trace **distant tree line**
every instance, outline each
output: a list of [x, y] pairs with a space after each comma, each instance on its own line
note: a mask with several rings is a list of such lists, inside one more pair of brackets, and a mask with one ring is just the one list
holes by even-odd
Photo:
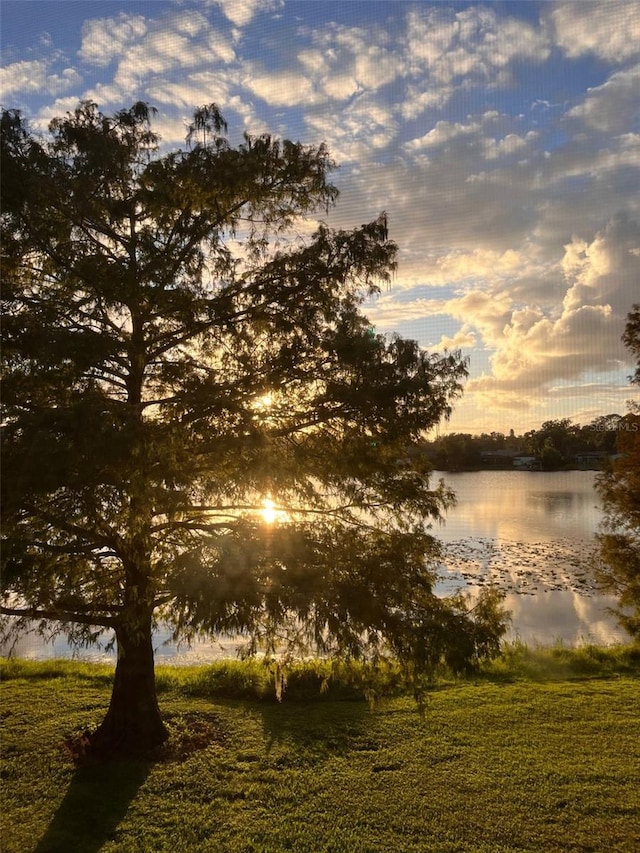
[[531, 457], [532, 466], [545, 470], [590, 466], [599, 467], [606, 458], [616, 454], [620, 436], [625, 434], [625, 427], [633, 428], [633, 424], [628, 424], [628, 415], [623, 416], [615, 413], [597, 417], [586, 425], [575, 424], [568, 418], [545, 421], [540, 427], [516, 436], [512, 428], [507, 435], [496, 431], [474, 435], [467, 433], [450, 433], [425, 442], [426, 452], [435, 468], [441, 470], [471, 470], [492, 467], [512, 468], [517, 457]]

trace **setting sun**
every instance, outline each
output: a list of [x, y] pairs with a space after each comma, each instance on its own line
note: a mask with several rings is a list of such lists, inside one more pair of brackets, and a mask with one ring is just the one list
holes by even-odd
[[261, 510], [262, 519], [267, 524], [273, 524], [281, 514], [275, 507], [274, 502], [269, 498], [265, 498], [263, 502], [263, 506]]
[[268, 409], [272, 406], [273, 402], [273, 393], [269, 391], [257, 399], [255, 405], [256, 409]]

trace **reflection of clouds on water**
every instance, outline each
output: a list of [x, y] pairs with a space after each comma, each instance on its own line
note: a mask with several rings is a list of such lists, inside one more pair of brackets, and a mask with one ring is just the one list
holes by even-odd
[[436, 588], [440, 595], [462, 588], [472, 593], [486, 585], [495, 585], [506, 593], [506, 606], [512, 613], [512, 636], [519, 636], [526, 641], [548, 643], [561, 639], [566, 643], [624, 641], [627, 637], [607, 610], [616, 602], [599, 594], [594, 586], [593, 567], [597, 547], [594, 536], [601, 517], [594, 488], [594, 473], [582, 471], [548, 472], [483, 471], [479, 472], [442, 475], [458, 496], [458, 504], [447, 514], [446, 525], [434, 532], [444, 545], [442, 579]]
[[442, 575], [436, 589], [439, 594], [448, 594], [465, 587], [473, 596], [482, 586], [493, 585], [506, 593], [505, 606], [513, 618], [509, 637], [519, 637], [527, 642], [549, 644], [558, 640], [570, 644], [590, 642], [607, 644], [626, 640], [625, 634], [607, 610], [615, 604], [614, 598], [600, 595], [595, 587], [592, 570], [596, 546], [582, 540], [564, 539], [551, 542], [506, 542], [488, 538], [476, 538], [446, 543], [444, 550], [444, 562], [441, 567]]
[[[626, 641], [626, 636], [606, 610], [615, 604], [612, 598], [597, 595], [588, 597], [577, 591], [565, 589], [526, 594], [507, 591], [504, 607], [511, 612], [512, 622], [507, 639], [521, 638], [524, 642], [547, 644], [560, 641], [570, 645], [578, 645], [588, 642], [603, 644]], [[203, 664], [220, 659], [237, 658], [239, 648], [244, 644], [241, 637], [216, 640], [196, 640], [189, 646], [172, 642], [170, 631], [166, 629], [157, 632], [154, 637], [156, 664], [173, 664], [178, 665]], [[46, 644], [38, 635], [23, 636], [16, 644], [12, 654], [17, 657], [41, 660], [75, 657], [95, 662], [115, 663], [115, 651], [110, 653], [96, 649], [73, 650], [62, 637]], [[441, 594], [450, 593], [464, 585], [454, 574], [438, 586], [437, 591]], [[476, 584], [466, 587], [472, 598], [479, 592], [480, 585]], [[106, 633], [102, 639], [104, 645], [111, 638]]]
[[558, 641], [571, 645], [579, 645], [587, 642], [601, 644], [606, 644], [623, 641], [625, 637], [624, 632], [616, 625], [615, 620], [607, 617], [606, 608], [614, 603], [611, 599], [603, 596], [588, 598], [577, 592], [565, 590], [544, 593], [524, 599], [514, 592], [507, 595], [505, 605], [513, 614], [514, 629], [511, 636], [518, 636], [526, 642], [547, 644]]
[[[629, 640], [624, 632], [606, 611], [616, 603], [611, 597], [599, 596], [587, 597], [578, 592], [567, 590], [555, 590], [528, 595], [512, 592], [505, 593], [504, 607], [510, 612], [512, 621], [506, 638], [512, 640], [518, 638], [529, 644], [549, 645], [558, 642], [571, 646], [593, 643], [605, 645]], [[479, 586], [466, 589], [473, 602], [479, 591]]]
[[51, 640], [46, 640], [39, 635], [34, 633], [22, 635], [14, 642], [8, 642], [0, 647], [0, 654], [31, 660], [49, 660], [59, 658], [69, 659], [71, 658], [98, 663], [111, 663], [115, 661], [115, 651], [107, 652], [104, 648], [111, 638], [110, 632], [104, 632], [100, 637], [100, 647], [96, 646], [89, 648], [75, 648], [69, 645], [68, 641], [61, 636]]
[[497, 471], [481, 471], [471, 473], [443, 474], [445, 480], [456, 492], [459, 504], [447, 514], [445, 527], [437, 529], [437, 535], [446, 541], [475, 537], [490, 537], [504, 541], [542, 541], [551, 542], [563, 537], [591, 538], [601, 518], [594, 489], [594, 473], [586, 471], [545, 472]]

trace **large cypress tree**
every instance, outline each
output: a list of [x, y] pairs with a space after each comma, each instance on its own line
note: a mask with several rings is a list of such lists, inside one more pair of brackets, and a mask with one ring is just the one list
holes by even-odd
[[166, 736], [155, 693], [152, 630], [160, 618], [183, 636], [243, 632], [251, 645], [272, 654], [292, 646], [359, 658], [395, 653], [417, 679], [444, 656], [461, 668], [495, 647], [504, 625], [490, 597], [469, 613], [461, 599], [439, 599], [433, 592], [438, 548], [427, 527], [452, 500], [442, 485], [432, 489], [417, 440], [448, 413], [467, 369], [458, 354], [426, 354], [413, 341], [374, 334], [360, 306], [394, 272], [396, 251], [383, 216], [351, 232], [320, 226], [310, 239], [296, 239], [296, 220], [332, 206], [338, 192], [327, 180], [333, 164], [326, 150], [260, 136], [231, 147], [223, 118], [214, 104], [197, 111], [184, 150], [162, 153], [152, 129], [152, 110], [142, 102], [108, 117], [90, 102], [51, 123], [48, 136], [35, 136], [16, 110], [2, 116], [2, 215], [4, 275], [3, 613], [18, 623], [31, 619], [88, 642], [106, 627], [116, 634], [118, 657], [110, 709], [93, 738], [94, 749], [129, 751], [161, 743]]

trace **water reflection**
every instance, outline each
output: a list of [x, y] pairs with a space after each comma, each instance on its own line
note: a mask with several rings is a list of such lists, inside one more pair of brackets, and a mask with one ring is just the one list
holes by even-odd
[[505, 605], [512, 613], [511, 638], [519, 637], [528, 642], [576, 644], [586, 642], [609, 643], [623, 641], [628, 638], [609, 611], [616, 600], [598, 594], [594, 581], [594, 565], [597, 549], [594, 535], [601, 518], [594, 486], [594, 471], [551, 472], [488, 471], [441, 475], [456, 492], [459, 504], [447, 515], [446, 524], [433, 532], [445, 543], [444, 574], [439, 590], [444, 593], [463, 587], [472, 593], [485, 584], [495, 584], [506, 593]]
[[[154, 634], [154, 656], [157, 665], [168, 664], [185, 665], [238, 657], [245, 641], [242, 637], [207, 640], [202, 639], [194, 640], [190, 645], [183, 643], [176, 643], [172, 638], [170, 630], [161, 628]], [[73, 648], [62, 636], [48, 641], [34, 634], [24, 635], [14, 643], [6, 645], [0, 649], [2, 655], [10, 654], [15, 657], [37, 660], [49, 660], [59, 658], [67, 659], [71, 658], [98, 663], [116, 663], [116, 650], [105, 650], [111, 638], [111, 633], [105, 631], [100, 636], [97, 645], [89, 648]]]
[[507, 540], [548, 541], [568, 537], [591, 540], [601, 517], [594, 488], [594, 472], [584, 471], [550, 472], [502, 471], [483, 471], [470, 473], [439, 473], [454, 490], [458, 498], [458, 505], [448, 514], [445, 526], [437, 528], [437, 535], [446, 540], [478, 536]]
[[613, 598], [601, 596], [589, 596], [573, 591], [560, 591], [546, 592], [526, 597], [513, 593], [507, 594], [505, 605], [512, 612], [513, 626], [509, 636], [518, 636], [527, 642], [545, 644], [558, 641], [568, 645], [580, 645], [586, 643], [608, 644], [625, 640], [624, 633], [606, 612], [607, 608], [613, 606], [615, 602]]

